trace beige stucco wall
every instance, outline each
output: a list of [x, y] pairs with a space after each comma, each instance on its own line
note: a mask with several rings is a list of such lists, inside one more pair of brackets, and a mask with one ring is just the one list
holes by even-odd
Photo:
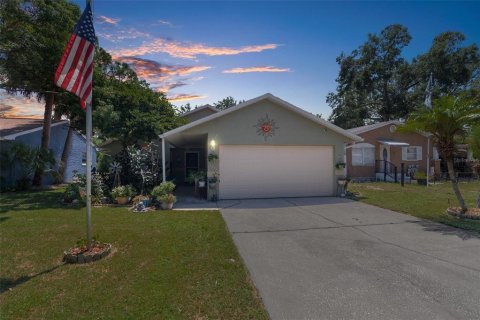
[[[268, 100], [263, 100], [256, 103], [213, 120], [184, 131], [184, 135], [208, 134], [207, 144], [208, 151], [206, 154], [207, 157], [209, 152], [218, 154], [220, 145], [322, 145], [334, 146], [334, 163], [340, 162], [344, 162], [344, 144], [350, 142], [349, 139], [331, 130], [324, 127], [313, 121]], [[255, 126], [260, 119], [266, 116], [275, 121], [275, 135], [266, 139], [261, 135], [257, 134], [257, 130]], [[218, 165], [222, 158], [217, 161], [208, 164], [208, 171], [210, 177], [214, 171], [218, 171]], [[342, 177], [343, 171], [336, 170], [333, 166], [332, 173], [338, 177]], [[212, 150], [210, 143], [214, 139], [216, 143], [216, 147]], [[292, 162], [292, 170], [295, 170], [295, 164]], [[209, 191], [209, 198], [212, 194], [211, 189]], [[335, 182], [334, 190], [336, 190], [336, 179]], [[220, 184], [222, 179], [220, 175]]]
[[[386, 125], [384, 126], [358, 135], [363, 138], [365, 143], [369, 143], [375, 146], [375, 160], [380, 160], [382, 150], [381, 145], [377, 140], [391, 140], [399, 142], [405, 142], [413, 146], [422, 146], [422, 160], [416, 161], [410, 161], [402, 160], [402, 147], [398, 146], [390, 146], [390, 162], [397, 166], [399, 174], [401, 162], [405, 163], [405, 171], [410, 164], [418, 165], [418, 171], [422, 171], [426, 173], [426, 165], [428, 140], [425, 136], [418, 133], [390, 132], [390, 125]], [[351, 148], [347, 148], [347, 175], [352, 178], [366, 178], [375, 176], [375, 165], [371, 166], [352, 166], [352, 152]], [[433, 158], [433, 144], [430, 140], [430, 158]], [[431, 166], [433, 166], [435, 162], [431, 161]]]

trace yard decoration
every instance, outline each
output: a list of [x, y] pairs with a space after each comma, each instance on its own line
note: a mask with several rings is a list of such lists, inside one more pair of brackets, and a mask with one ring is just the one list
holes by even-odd
[[276, 131], [276, 130], [280, 128], [276, 126], [276, 122], [272, 119], [269, 118], [268, 114], [266, 114], [265, 117], [258, 119], [257, 124], [253, 125], [257, 130], [257, 134], [263, 136], [266, 142], [269, 137], [273, 137], [275, 135]]
[[118, 162], [114, 161], [109, 166], [109, 171], [114, 174], [114, 178], [113, 187], [115, 188], [120, 186], [121, 184], [120, 177], [120, 173], [122, 169], [122, 167]]

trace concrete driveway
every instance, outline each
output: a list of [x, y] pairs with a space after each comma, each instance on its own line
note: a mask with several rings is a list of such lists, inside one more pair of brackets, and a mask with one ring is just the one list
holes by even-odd
[[288, 198], [290, 199], [220, 201], [219, 207], [243, 259], [272, 319], [480, 319], [480, 235], [445, 226], [358, 202], [337, 198]]

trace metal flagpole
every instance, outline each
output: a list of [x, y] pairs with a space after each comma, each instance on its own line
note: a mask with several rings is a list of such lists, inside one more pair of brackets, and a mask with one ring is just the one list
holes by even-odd
[[[86, 197], [87, 219], [87, 247], [90, 251], [92, 244], [92, 233], [91, 210], [91, 191], [92, 169], [92, 150], [91, 146], [92, 136], [92, 104], [87, 104], [86, 107]], [[86, 0], [86, 4], [90, 4], [92, 7], [92, 0]], [[93, 14], [93, 8], [92, 11]]]

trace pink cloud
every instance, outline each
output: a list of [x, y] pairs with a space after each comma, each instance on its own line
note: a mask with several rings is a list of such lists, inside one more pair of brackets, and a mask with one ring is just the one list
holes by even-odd
[[135, 48], [125, 48], [111, 51], [112, 56], [116, 57], [123, 56], [140, 56], [148, 54], [161, 53], [166, 53], [173, 57], [188, 59], [195, 59], [199, 55], [215, 56], [228, 55], [236, 55], [244, 53], [253, 53], [276, 49], [280, 45], [276, 44], [271, 44], [244, 46], [239, 48], [219, 47], [208, 46], [203, 44], [193, 43], [185, 43], [159, 38]]
[[4, 116], [10, 118], [43, 118], [44, 110], [44, 101], [38, 102], [37, 98], [29, 98], [21, 96], [13, 95], [8, 94], [0, 91], [0, 113]]
[[207, 95], [199, 95], [181, 94], [176, 94], [168, 97], [167, 98], [169, 101], [174, 102], [187, 101], [191, 100], [202, 99], [207, 97]]
[[103, 15], [99, 15], [101, 16], [98, 16], [98, 21], [99, 19], [101, 23], [105, 23], [109, 24], [114, 25], [116, 26], [121, 19], [117, 18], [111, 18]]
[[236, 68], [225, 70], [224, 69], [223, 73], [235, 74], [240, 73], [264, 72], [290, 72], [290, 68], [281, 68], [269, 66], [259, 66], [257, 67]]

